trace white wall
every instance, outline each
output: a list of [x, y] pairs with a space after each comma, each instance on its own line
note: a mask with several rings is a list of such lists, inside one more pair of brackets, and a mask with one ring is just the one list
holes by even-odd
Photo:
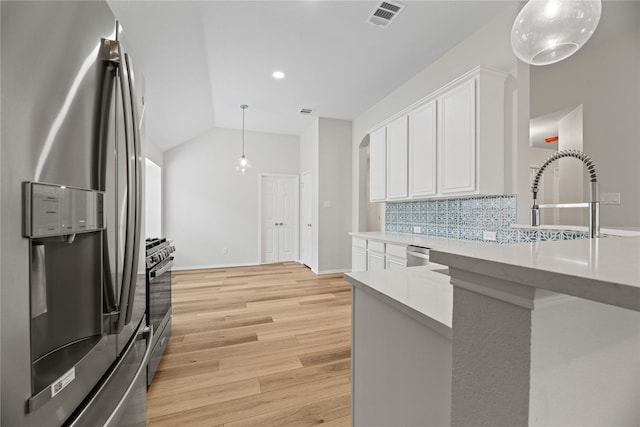
[[351, 166], [351, 137], [352, 127], [350, 121], [319, 118], [319, 163], [318, 167], [319, 173], [318, 199], [319, 205], [318, 220], [318, 272], [350, 271], [351, 263], [351, 239], [348, 233], [351, 229], [351, 188], [349, 184], [352, 175]]
[[[426, 68], [353, 121], [352, 149], [353, 153], [353, 193], [358, 196], [359, 182], [359, 146], [367, 133], [379, 123], [437, 90], [449, 82], [475, 67], [480, 65], [504, 71], [510, 74], [505, 85], [505, 169], [505, 192], [527, 194], [528, 190], [529, 98], [529, 67], [518, 62], [510, 47], [510, 31], [518, 9], [518, 4], [515, 4], [472, 35], [450, 50], [438, 60]], [[356, 230], [364, 227], [360, 222], [359, 197], [353, 197], [352, 227]], [[518, 203], [520, 217], [526, 218], [526, 208], [522, 210], [523, 203]]]
[[145, 195], [144, 202], [145, 206], [144, 210], [145, 216], [145, 237], [150, 238], [163, 237], [162, 228], [162, 168], [148, 158], [145, 158]]
[[[217, 128], [164, 153], [163, 178], [164, 231], [167, 237], [173, 238], [177, 250], [175, 268], [179, 269], [242, 265], [254, 265], [259, 263], [259, 173], [290, 174], [297, 175], [299, 171], [299, 138], [295, 136], [252, 132], [245, 132], [245, 155], [253, 162], [253, 168], [244, 176], [236, 173], [234, 167], [235, 160], [241, 155], [241, 131]], [[223, 254], [223, 248], [228, 248], [228, 254]]]
[[158, 148], [151, 142], [147, 138], [146, 145], [146, 157], [152, 161], [152, 162], [161, 167], [163, 166], [163, 152]]
[[605, 226], [640, 227], [640, 122], [640, 1], [603, 1], [603, 14], [599, 25], [592, 39], [577, 53], [565, 60], [549, 66], [531, 68], [531, 112], [534, 117], [550, 112], [582, 104], [584, 116], [584, 151], [593, 158], [597, 166], [600, 192], [621, 192], [621, 205], [601, 205], [601, 224]]

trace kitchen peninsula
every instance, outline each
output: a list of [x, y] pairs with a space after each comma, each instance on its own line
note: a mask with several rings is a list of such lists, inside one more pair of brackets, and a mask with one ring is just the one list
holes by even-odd
[[[353, 425], [360, 425], [361, 409], [373, 407], [359, 399], [359, 381], [370, 376], [358, 365], [360, 348], [358, 338], [366, 334], [389, 333], [386, 329], [367, 328], [358, 310], [364, 294], [378, 299], [378, 311], [397, 322], [413, 323], [411, 337], [418, 337], [418, 323], [429, 327], [415, 348], [441, 349], [440, 360], [427, 353], [421, 358], [433, 358], [442, 370], [447, 368], [446, 350], [450, 351], [450, 366], [447, 377], [431, 382], [422, 401], [450, 398], [450, 424], [458, 425], [638, 425], [640, 421], [640, 364], [640, 276], [640, 237], [607, 237], [599, 239], [538, 242], [509, 245], [483, 244], [463, 244], [431, 249], [431, 261], [448, 266], [452, 285], [451, 338], [449, 342], [430, 338], [436, 330], [426, 322], [413, 321], [421, 316], [431, 317], [427, 303], [413, 303], [412, 316], [392, 315], [393, 304], [405, 304], [382, 286], [366, 284], [382, 280], [392, 289], [394, 280], [398, 285], [396, 295], [412, 275], [414, 284], [422, 274], [424, 286], [432, 286], [443, 274], [420, 267], [391, 271], [353, 273], [347, 276], [354, 286], [354, 385]], [[408, 360], [421, 360], [420, 355], [403, 359], [401, 370], [406, 371]], [[427, 298], [428, 290], [413, 294], [416, 298]], [[387, 370], [398, 370], [398, 365], [389, 360]], [[393, 346], [397, 346], [401, 338], [394, 338]], [[426, 308], [418, 313], [416, 307]]]

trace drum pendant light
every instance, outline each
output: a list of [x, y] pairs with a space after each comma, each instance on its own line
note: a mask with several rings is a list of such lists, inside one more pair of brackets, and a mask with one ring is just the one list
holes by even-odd
[[593, 34], [599, 22], [602, 9], [601, 0], [529, 0], [517, 16], [511, 31], [511, 43], [513, 51], [520, 60], [532, 65], [548, 65], [562, 60], [570, 56], [583, 46]]
[[248, 169], [252, 167], [251, 161], [245, 157], [244, 145], [245, 139], [244, 135], [245, 131], [245, 124], [244, 126], [245, 118], [245, 111], [249, 106], [243, 103], [240, 107], [242, 110], [242, 155], [235, 163], [235, 169], [239, 174], [244, 175]]

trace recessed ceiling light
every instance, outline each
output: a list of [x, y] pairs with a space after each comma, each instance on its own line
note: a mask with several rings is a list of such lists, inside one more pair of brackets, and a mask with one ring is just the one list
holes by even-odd
[[272, 75], [275, 79], [283, 79], [285, 76], [285, 74], [281, 71], [274, 71]]

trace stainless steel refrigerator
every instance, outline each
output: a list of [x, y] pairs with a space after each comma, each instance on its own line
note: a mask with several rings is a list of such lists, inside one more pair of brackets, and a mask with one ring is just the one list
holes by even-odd
[[143, 149], [140, 116], [144, 104], [123, 31], [105, 2], [41, 2], [1, 1], [1, 149], [0, 276], [1, 426], [115, 425], [146, 425], [146, 366], [152, 334], [145, 321], [145, 273], [143, 252]]

